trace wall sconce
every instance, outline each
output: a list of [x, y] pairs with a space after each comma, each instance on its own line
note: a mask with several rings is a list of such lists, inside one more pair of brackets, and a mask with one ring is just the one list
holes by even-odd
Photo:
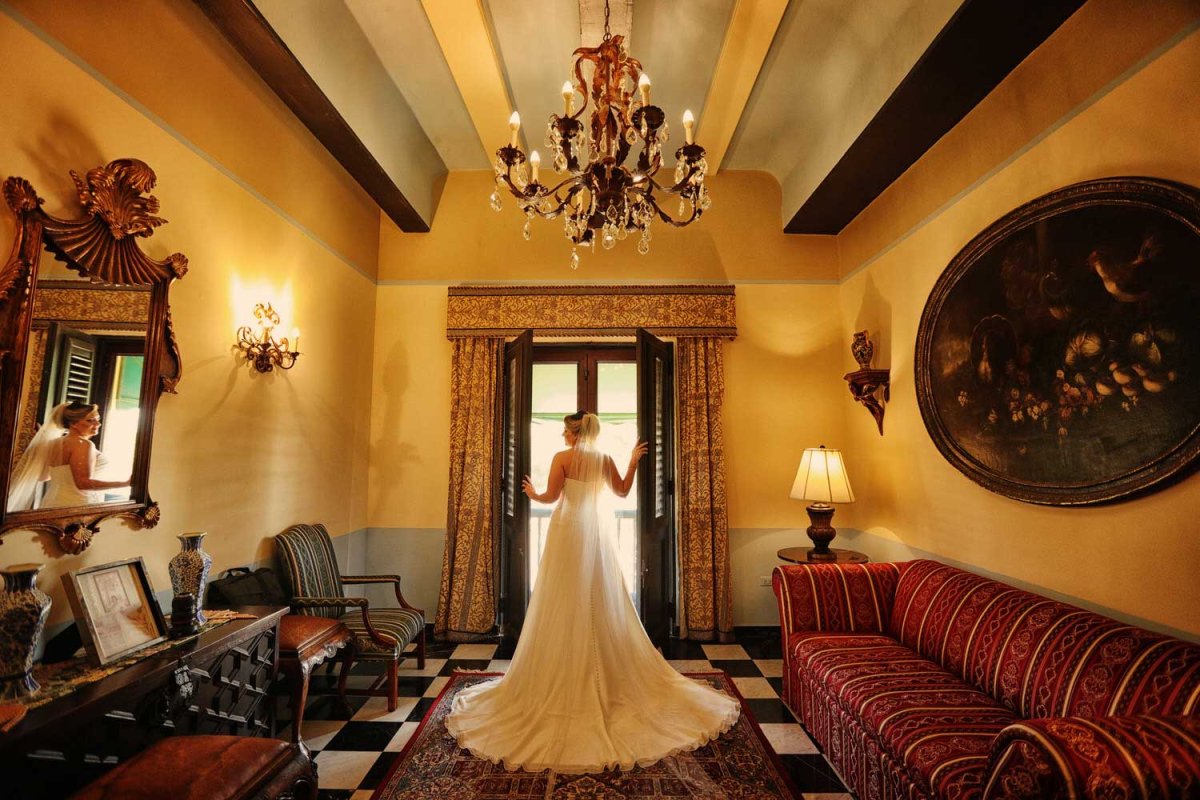
[[[883, 422], [885, 411], [885, 404], [890, 400], [890, 369], [874, 369], [870, 367], [874, 354], [874, 343], [870, 340], [868, 330], [855, 332], [851, 350], [852, 354], [859, 365], [859, 369], [844, 376], [854, 400], [866, 407], [876, 421], [880, 435], [883, 435]], [[881, 393], [883, 402], [878, 399]]]
[[257, 338], [250, 326], [241, 326], [237, 332], [238, 340], [236, 346], [260, 374], [270, 372], [276, 367], [286, 370], [292, 367], [299, 356], [299, 329], [293, 329], [291, 341], [286, 337], [277, 342], [273, 336], [273, 331], [280, 321], [278, 313], [268, 304], [258, 303], [253, 311], [259, 330]]

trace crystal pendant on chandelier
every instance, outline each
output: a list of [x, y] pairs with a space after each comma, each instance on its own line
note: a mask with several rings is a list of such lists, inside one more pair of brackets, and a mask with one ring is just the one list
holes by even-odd
[[[663, 165], [662, 148], [670, 136], [663, 110], [650, 103], [651, 84], [638, 61], [625, 53], [622, 36], [611, 36], [606, 2], [604, 36], [598, 47], [581, 47], [573, 52], [572, 79], [563, 84], [564, 113], [550, 115], [545, 140], [552, 153], [551, 162], [556, 175], [565, 175], [558, 183], [540, 181], [540, 155], [535, 151], [527, 156], [519, 147], [520, 116], [514, 111], [510, 119], [511, 141], [495, 153], [496, 189], [489, 198], [492, 209], [501, 211], [501, 187], [511, 194], [526, 217], [523, 230], [524, 239], [531, 239], [530, 225], [534, 215], [549, 219], [564, 216], [564, 236], [574, 245], [570, 265], [579, 268], [578, 245], [600, 245], [609, 250], [631, 233], [639, 234], [638, 253], [649, 253], [651, 224], [656, 218], [674, 227], [683, 227], [697, 220], [712, 205], [704, 181], [707, 172], [706, 151], [694, 142], [694, 117], [689, 110], [682, 115], [686, 142], [675, 151], [674, 183], [662, 184], [656, 179]], [[664, 195], [679, 196], [679, 217], [672, 217], [660, 203]], [[590, 81], [584, 77], [584, 64], [592, 65]], [[583, 95], [583, 105], [576, 111], [576, 96]], [[592, 110], [585, 123], [584, 111]]]

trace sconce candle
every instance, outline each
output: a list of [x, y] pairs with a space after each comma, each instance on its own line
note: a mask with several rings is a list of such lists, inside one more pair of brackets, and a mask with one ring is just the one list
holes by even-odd
[[272, 371], [276, 367], [286, 370], [292, 367], [299, 356], [299, 329], [293, 329], [292, 343], [286, 337], [277, 342], [273, 336], [273, 330], [279, 324], [280, 318], [269, 303], [265, 305], [260, 303], [254, 308], [254, 314], [259, 330], [257, 337], [250, 326], [242, 326], [237, 333], [238, 338], [237, 347], [258, 372], [265, 373]]

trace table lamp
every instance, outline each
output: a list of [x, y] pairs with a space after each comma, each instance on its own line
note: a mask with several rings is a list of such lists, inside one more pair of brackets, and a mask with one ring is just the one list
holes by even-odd
[[805, 450], [790, 494], [791, 498], [811, 502], [806, 508], [812, 524], [807, 528], [807, 534], [815, 546], [808, 551], [808, 561], [836, 561], [836, 555], [828, 546], [837, 534], [830, 522], [835, 510], [831, 503], [854, 503], [854, 496], [846, 472], [840, 450], [822, 447], [810, 448]]

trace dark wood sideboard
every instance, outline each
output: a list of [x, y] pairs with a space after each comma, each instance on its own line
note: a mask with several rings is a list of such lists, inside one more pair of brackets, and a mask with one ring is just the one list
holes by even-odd
[[271, 692], [278, 662], [278, 625], [286, 607], [249, 607], [237, 609], [255, 615], [254, 619], [238, 619], [207, 630], [198, 637], [149, 656], [91, 684], [35, 708], [7, 734], [0, 734], [0, 797], [24, 800], [64, 797], [111, 768], [166, 736], [203, 734], [272, 735], [274, 722]]

